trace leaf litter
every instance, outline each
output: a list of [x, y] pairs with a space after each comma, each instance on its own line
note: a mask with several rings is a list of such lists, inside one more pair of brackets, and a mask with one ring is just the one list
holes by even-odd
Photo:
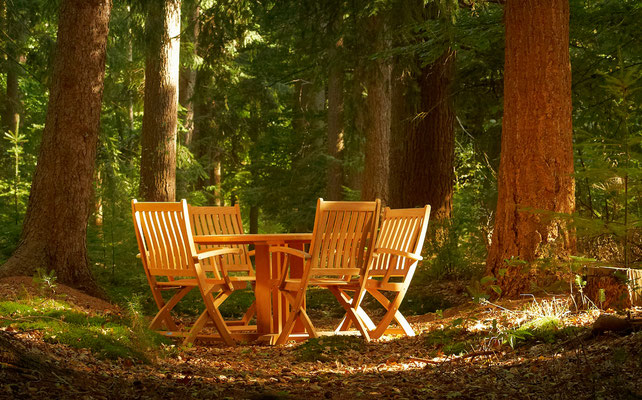
[[[161, 345], [151, 363], [144, 363], [131, 358], [101, 359], [90, 351], [44, 340], [41, 332], [15, 329], [10, 325], [0, 328], [0, 339], [19, 349], [18, 356], [0, 348], [0, 398], [63, 398], [108, 399], [133, 398], [144, 399], [167, 398], [327, 399], [478, 398], [486, 399], [505, 398], [542, 399], [641, 398], [642, 384], [639, 373], [642, 368], [642, 331], [619, 336], [614, 334], [592, 335], [589, 328], [598, 316], [598, 311], [565, 312], [557, 316], [554, 323], [537, 330], [534, 313], [537, 306], [567, 300], [546, 298], [480, 304], [468, 303], [445, 311], [407, 318], [418, 335], [414, 337], [385, 336], [382, 340], [366, 343], [352, 336], [323, 337], [311, 341], [277, 347], [243, 344], [233, 348], [201, 343], [185, 349], [177, 345]], [[96, 301], [92, 309], [92, 301], [77, 295], [80, 307], [88, 313], [119, 312], [116, 308]], [[317, 326], [321, 331], [331, 331], [340, 320], [325, 317]], [[0, 283], [0, 295], [6, 299], [8, 289]], [[520, 336], [519, 329], [529, 333]], [[75, 299], [66, 298], [73, 305]]]

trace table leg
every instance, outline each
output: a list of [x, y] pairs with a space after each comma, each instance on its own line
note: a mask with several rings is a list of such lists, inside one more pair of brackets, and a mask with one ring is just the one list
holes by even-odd
[[[303, 274], [304, 260], [298, 257], [290, 257], [290, 263], [291, 271], [290, 276], [293, 278], [301, 278]], [[297, 320], [293, 328], [292, 333], [305, 333], [305, 329], [301, 321]], [[295, 242], [288, 244], [291, 248], [303, 251], [304, 249], [304, 243], [300, 242]], [[288, 315], [287, 304], [285, 304], [284, 318], [287, 318]], [[285, 298], [282, 302], [286, 303]], [[304, 307], [305, 305], [305, 299], [304, 301]]]
[[255, 290], [257, 334], [266, 334], [273, 333], [271, 327], [272, 316], [271, 307], [271, 275], [269, 257], [269, 245], [257, 243], [255, 247], [256, 284]]

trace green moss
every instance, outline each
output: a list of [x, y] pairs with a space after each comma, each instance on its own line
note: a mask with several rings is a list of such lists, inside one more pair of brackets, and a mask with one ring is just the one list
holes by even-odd
[[328, 336], [308, 340], [300, 345], [294, 350], [298, 361], [310, 361], [308, 362], [320, 361], [324, 362], [339, 358], [346, 353], [351, 351], [362, 352], [365, 348], [365, 343], [362, 338], [349, 336]]
[[61, 343], [77, 348], [89, 349], [99, 357], [112, 359], [121, 358], [131, 358], [143, 361], [148, 361], [147, 352], [152, 348], [158, 347], [162, 343], [170, 343], [169, 339], [165, 338], [154, 332], [141, 328], [139, 321], [119, 316], [105, 315], [90, 315], [73, 309], [69, 304], [49, 299], [34, 299], [29, 301], [0, 302], [0, 326], [10, 326], [15, 329], [26, 330], [38, 330], [42, 332], [45, 340], [54, 343]]

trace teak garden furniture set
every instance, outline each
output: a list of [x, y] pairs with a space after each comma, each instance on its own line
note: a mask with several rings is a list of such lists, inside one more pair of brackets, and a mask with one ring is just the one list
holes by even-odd
[[[319, 336], [304, 308], [307, 286], [327, 288], [347, 312], [335, 332], [346, 332], [353, 324], [366, 340], [379, 338], [386, 333], [415, 335], [399, 308], [418, 263], [428, 224], [430, 206], [414, 209], [385, 209], [381, 217], [380, 200], [369, 202], [326, 201], [318, 199], [313, 233], [263, 234], [243, 234], [239, 205], [228, 207], [196, 207], [188, 205], [185, 200], [175, 203], [149, 203], [132, 201], [133, 219], [142, 262], [158, 312], [149, 327], [169, 336], [181, 337], [186, 345], [197, 339], [221, 340], [230, 346], [240, 341], [266, 340], [271, 344], [283, 344], [290, 340], [302, 340]], [[206, 309], [188, 330], [181, 330], [170, 312], [191, 289], [199, 290]], [[235, 290], [244, 289], [249, 285], [254, 289], [255, 300], [240, 320], [225, 321], [218, 308]], [[361, 306], [365, 293], [372, 295], [385, 309], [384, 315], [376, 325]], [[205, 334], [204, 327], [212, 323], [218, 334]], [[161, 294], [169, 290], [174, 294], [166, 301]], [[394, 319], [400, 328], [389, 328]], [[254, 245], [254, 251], [248, 251], [248, 244]], [[381, 292], [391, 292], [392, 296], [386, 296]]]

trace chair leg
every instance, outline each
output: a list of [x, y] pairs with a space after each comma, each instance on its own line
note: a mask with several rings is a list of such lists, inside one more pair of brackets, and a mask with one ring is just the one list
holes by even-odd
[[286, 343], [297, 319], [301, 320], [310, 338], [316, 338], [318, 335], [309, 317], [303, 308], [303, 301], [305, 297], [305, 291], [300, 291], [296, 297], [289, 292], [282, 292], [285, 296], [292, 310], [281, 332], [274, 343], [277, 345], [281, 345]]
[[214, 297], [211, 293], [211, 289], [202, 293], [206, 309], [199, 317], [191, 329], [188, 335], [183, 342], [184, 345], [191, 343], [195, 340], [199, 332], [204, 328], [208, 321], [212, 321], [222, 340], [229, 346], [234, 346], [235, 342], [218, 308], [229, 296], [232, 292], [220, 292]]
[[[335, 331], [337, 333], [341, 332], [342, 331], [348, 331], [350, 328], [352, 323], [352, 319], [348, 318], [347, 319], [347, 314], [342, 320]], [[361, 293], [358, 296], [357, 304], [355, 305], [353, 299], [350, 299], [350, 302], [355, 309], [359, 308], [360, 305], [366, 292], [363, 290], [355, 290], [355, 295], [352, 297], [357, 296], [357, 293]]]
[[375, 329], [370, 332], [371, 336], [374, 338], [378, 338], [383, 335], [394, 318], [398, 322], [407, 336], [415, 336], [414, 332], [405, 318], [398, 310], [399, 306], [405, 295], [405, 289], [398, 292], [393, 301], [389, 301], [382, 293], [375, 289], [369, 289], [368, 291], [372, 294], [374, 298], [388, 310]]
[[240, 320], [228, 321], [226, 322], [230, 326], [244, 326], [249, 325], [249, 323], [252, 318], [256, 313], [256, 302], [254, 301], [248, 309]]
[[[178, 329], [175, 323], [168, 312], [162, 312], [166, 305], [162, 297], [161, 292], [158, 287], [154, 286], [156, 285], [150, 281], [150, 286], [152, 293], [152, 295], [157, 305], [159, 312], [154, 319], [158, 317], [160, 321], [164, 322], [167, 329], [171, 331], [175, 331]], [[152, 328], [150, 323], [150, 330]]]
[[203, 328], [206, 324], [209, 318], [207, 310], [205, 310], [199, 317], [195, 323], [190, 330], [183, 342], [183, 346], [186, 346], [192, 343], [196, 339], [197, 335]]
[[357, 314], [352, 304], [352, 299], [342, 290], [335, 286], [329, 286], [328, 288], [342, 306], [346, 312], [346, 317], [345, 315], [344, 320], [349, 320], [353, 322], [363, 337], [366, 341], [370, 341], [370, 336], [368, 330], [361, 319]]
[[[172, 318], [171, 317], [170, 312], [182, 298], [195, 287], [184, 287], [173, 296], [159, 311], [151, 322], [149, 326], [149, 330], [156, 330], [160, 328], [162, 321], [167, 325], [168, 330], [173, 331], [178, 330]], [[172, 322], [168, 324], [168, 320]], [[174, 325], [171, 327], [168, 325]]]

